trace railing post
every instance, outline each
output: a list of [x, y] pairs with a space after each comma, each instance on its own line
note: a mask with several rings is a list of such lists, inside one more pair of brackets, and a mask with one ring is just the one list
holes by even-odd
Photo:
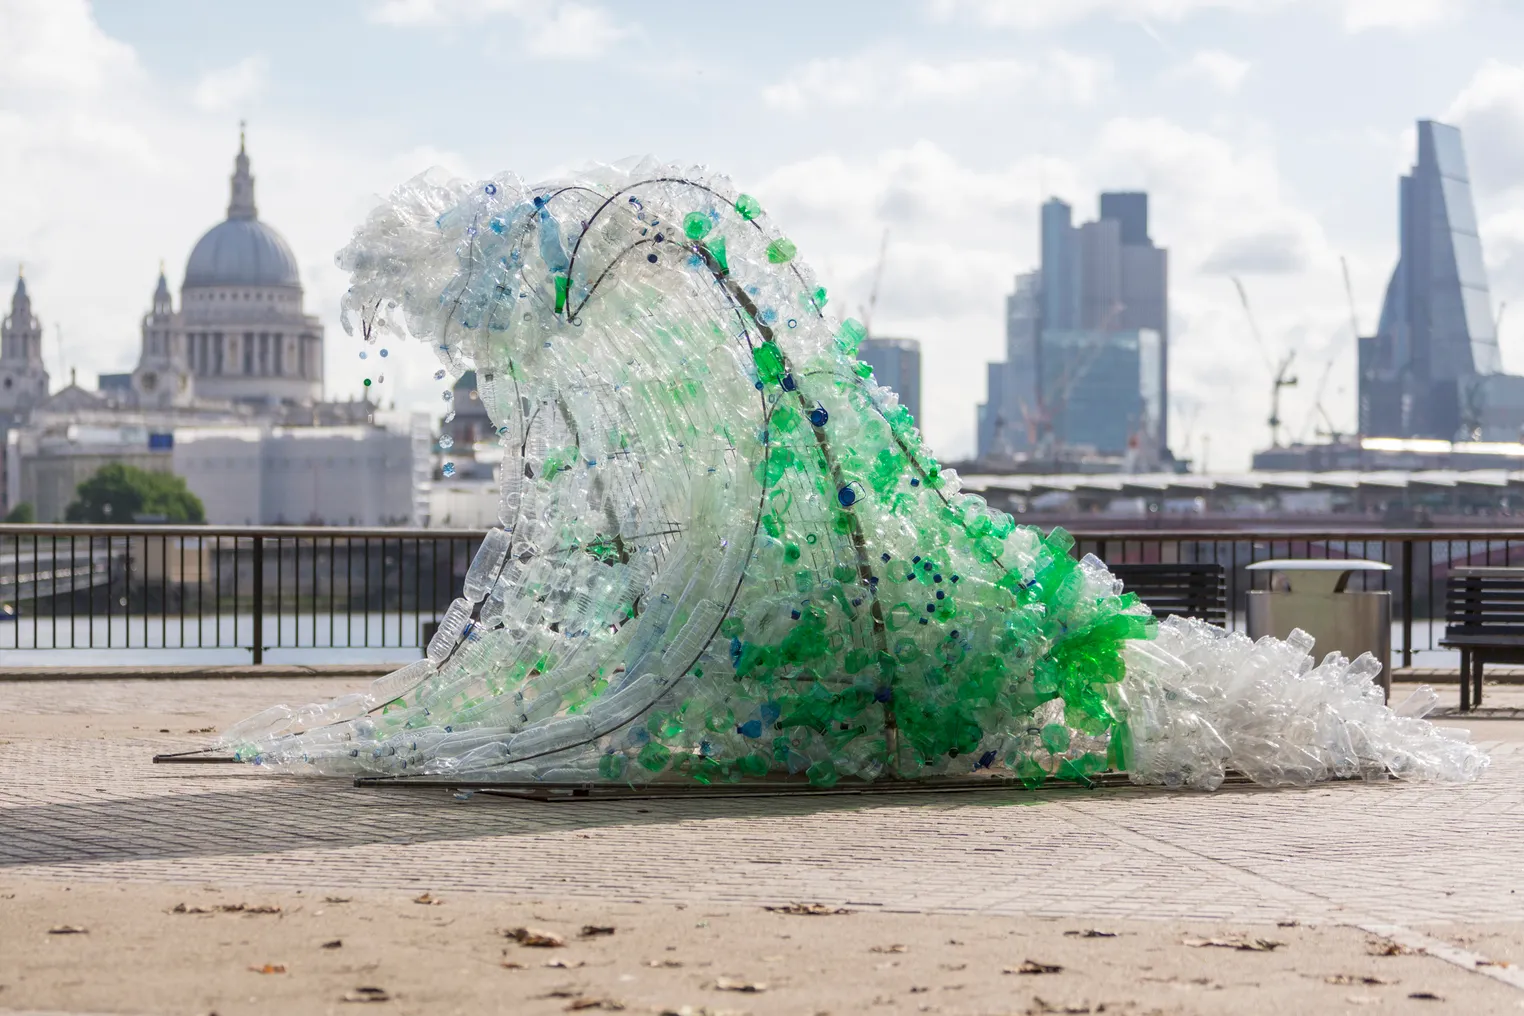
[[1413, 580], [1413, 539], [1405, 538], [1402, 544], [1402, 570], [1403, 596], [1402, 619], [1403, 645], [1402, 656], [1404, 669], [1412, 666], [1412, 641], [1414, 585]]
[[253, 633], [252, 664], [261, 665], [263, 661], [263, 598], [264, 576], [264, 536], [257, 535], [253, 537], [253, 585], [254, 589], [253, 610]]

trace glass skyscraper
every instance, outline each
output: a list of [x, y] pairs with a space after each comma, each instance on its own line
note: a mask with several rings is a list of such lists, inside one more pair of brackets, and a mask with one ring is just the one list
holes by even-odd
[[869, 337], [861, 341], [857, 354], [859, 359], [871, 365], [875, 382], [896, 392], [902, 405], [908, 409], [917, 424], [921, 425], [921, 354], [919, 341], [914, 339]]
[[988, 365], [988, 399], [978, 408], [978, 458], [994, 463], [1019, 457], [1061, 457], [1092, 452], [1104, 455], [1134, 454], [1141, 463], [1169, 462], [1166, 406], [1168, 386], [1168, 251], [1156, 246], [1149, 235], [1147, 194], [1140, 192], [1101, 193], [1098, 220], [1075, 226], [1072, 206], [1054, 197], [1040, 207], [1040, 270], [1020, 276], [1007, 304], [1006, 360]]
[[1387, 288], [1376, 336], [1359, 339], [1360, 428], [1363, 435], [1455, 439], [1519, 440], [1524, 379], [1503, 374], [1466, 162], [1459, 129], [1428, 120], [1418, 122], [1418, 160], [1399, 186], [1400, 256]]

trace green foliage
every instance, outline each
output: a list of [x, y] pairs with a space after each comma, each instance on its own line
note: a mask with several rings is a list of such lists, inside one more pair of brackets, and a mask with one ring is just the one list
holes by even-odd
[[4, 523], [19, 524], [29, 524], [35, 522], [35, 512], [31, 502], [21, 502], [12, 508], [3, 519]]
[[146, 471], [130, 465], [112, 463], [104, 466], [77, 487], [75, 500], [68, 505], [65, 515], [66, 522], [79, 522], [129, 524], [135, 522], [200, 523], [205, 521], [204, 507], [199, 499], [187, 489], [183, 478], [169, 474]]

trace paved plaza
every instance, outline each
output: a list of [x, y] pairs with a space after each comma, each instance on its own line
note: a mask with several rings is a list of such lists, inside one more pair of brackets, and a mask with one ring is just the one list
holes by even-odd
[[[1328, 934], [1327, 952], [1384, 940], [1451, 986], [1442, 1000], [1375, 991], [1383, 1010], [1524, 1011], [1524, 975], [1510, 964], [1524, 936], [1524, 736], [1524, 722], [1443, 720], [1472, 728], [1493, 759], [1482, 781], [1462, 788], [1348, 782], [1292, 792], [1230, 787], [1211, 795], [1125, 788], [955, 794], [538, 803], [426, 790], [356, 789], [344, 781], [282, 778], [234, 765], [154, 766], [152, 754], [195, 746], [208, 729], [278, 701], [297, 703], [350, 690], [358, 680], [296, 678], [280, 680], [0, 682], [0, 889], [41, 922], [64, 889], [110, 910], [101, 892], [139, 893], [155, 915], [203, 891], [243, 897], [322, 893], [382, 907], [427, 893], [481, 917], [534, 903], [584, 916], [619, 907], [636, 926], [665, 915], [719, 908], [744, 941], [750, 922], [783, 920], [761, 908], [802, 901], [856, 913], [793, 921], [808, 928], [898, 928], [955, 927], [1075, 931], [1112, 923], [1173, 944], [1194, 929], [1270, 929], [1276, 938]], [[49, 994], [6, 959], [5, 938], [23, 933], [13, 921], [0, 924], [0, 1012], [77, 1003], [87, 995]], [[876, 1011], [1022, 1012], [1053, 1003], [1020, 977], [1004, 1008], [957, 998], [885, 997]], [[689, 1011], [790, 1012], [777, 994], [739, 992], [692, 1005]], [[1261, 1011], [1248, 1003], [1224, 1009], [1209, 1000], [1167, 996], [1159, 1012]], [[1185, 950], [1215, 964], [1241, 965], [1248, 950]], [[1489, 703], [1509, 709], [1524, 691], [1489, 689]], [[102, 1008], [97, 1011], [204, 1011], [169, 1004]], [[522, 1011], [562, 1011], [570, 1003], [542, 999]], [[818, 1011], [854, 1012], [855, 1001]], [[244, 1011], [230, 998], [217, 1011]]]

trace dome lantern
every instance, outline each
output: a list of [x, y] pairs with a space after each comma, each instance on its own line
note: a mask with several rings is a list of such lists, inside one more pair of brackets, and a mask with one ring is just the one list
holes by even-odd
[[289, 246], [276, 230], [258, 219], [249, 160], [242, 131], [232, 177], [227, 219], [212, 228], [197, 242], [188, 260], [183, 285], [188, 288], [240, 286], [271, 286], [300, 288], [298, 264]]

